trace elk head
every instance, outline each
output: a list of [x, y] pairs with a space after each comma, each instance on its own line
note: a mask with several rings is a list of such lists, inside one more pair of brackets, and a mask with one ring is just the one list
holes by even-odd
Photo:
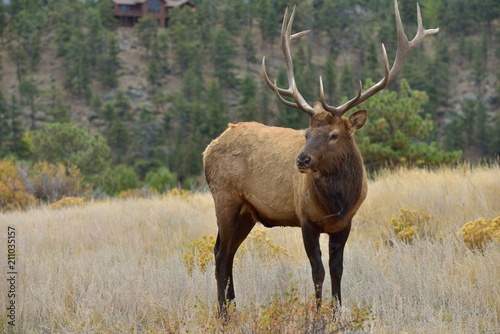
[[[308, 34], [310, 30], [300, 32], [293, 34], [291, 33], [295, 12], [295, 6], [288, 21], [288, 8], [285, 12], [281, 34], [282, 47], [285, 60], [289, 87], [286, 89], [277, 87], [276, 81], [272, 82], [267, 75], [264, 56], [262, 63], [262, 73], [267, 84], [276, 94], [279, 100], [285, 105], [302, 111], [310, 116], [310, 126], [306, 132], [306, 142], [296, 160], [297, 169], [301, 172], [317, 172], [324, 174], [335, 170], [338, 166], [350, 152], [359, 152], [352, 135], [365, 124], [367, 114], [366, 110], [361, 110], [354, 113], [348, 118], [343, 116], [346, 112], [365, 101], [386, 87], [399, 73], [412, 49], [418, 45], [426, 35], [438, 33], [439, 29], [424, 29], [421, 16], [420, 9], [417, 2], [417, 14], [418, 28], [417, 33], [412, 42], [408, 40], [403, 28], [397, 2], [395, 1], [395, 10], [398, 44], [396, 56], [393, 66], [389, 70], [389, 63], [385, 47], [382, 43], [385, 73], [382, 79], [367, 90], [363, 91], [361, 81], [358, 93], [355, 97], [338, 107], [328, 105], [325, 99], [322, 80], [320, 76], [320, 101], [312, 107], [307, 103], [298, 90], [296, 85], [290, 46], [290, 42]], [[283, 97], [288, 97], [293, 100], [287, 100]]]

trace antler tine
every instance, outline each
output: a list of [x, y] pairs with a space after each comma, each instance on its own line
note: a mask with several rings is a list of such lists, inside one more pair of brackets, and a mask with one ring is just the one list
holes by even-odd
[[342, 105], [337, 107], [327, 105], [324, 99], [322, 84], [320, 81], [320, 88], [321, 102], [324, 108], [335, 116], [339, 117], [341, 116], [350, 109], [362, 103], [386, 87], [400, 72], [408, 56], [415, 47], [420, 44], [425, 36], [435, 34], [439, 32], [439, 28], [431, 29], [424, 29], [419, 5], [417, 4], [417, 20], [418, 28], [415, 36], [410, 42], [408, 39], [404, 31], [399, 11], [397, 0], [395, 0], [394, 3], [396, 22], [397, 36], [398, 42], [396, 55], [394, 63], [391, 69], [389, 71], [389, 63], [386, 50], [384, 44], [382, 44], [382, 48], [384, 61], [385, 73], [384, 77], [374, 85], [368, 89]]
[[[295, 82], [292, 58], [290, 48], [290, 42], [293, 40], [298, 39], [308, 34], [310, 30], [303, 31], [292, 35], [291, 30], [293, 23], [295, 12], [295, 5], [290, 18], [287, 23], [288, 7], [285, 11], [281, 34], [282, 42], [282, 47], [286, 65], [289, 88], [285, 89], [277, 87], [276, 82], [272, 83], [267, 74], [265, 67], [265, 57], [263, 58], [262, 67], [262, 72], [267, 85], [276, 93], [280, 101], [286, 105], [303, 111], [312, 117], [316, 112], [313, 107], [312, 107], [307, 103], [298, 90]], [[292, 97], [296, 102], [286, 101], [283, 96]]]
[[359, 89], [357, 95], [343, 105], [339, 107], [328, 105], [325, 99], [323, 85], [322, 78], [320, 75], [320, 101], [325, 110], [329, 112], [335, 116], [340, 118], [345, 112], [346, 111], [352, 107], [360, 98], [362, 94], [362, 83], [363, 82], [359, 81]]
[[390, 71], [390, 75], [389, 82], [393, 80], [397, 76], [401, 70], [408, 56], [415, 47], [420, 44], [425, 36], [435, 34], [439, 32], [439, 28], [431, 29], [425, 29], [423, 26], [420, 7], [417, 1], [417, 32], [414, 38], [410, 42], [408, 39], [404, 31], [398, 5], [397, 0], [395, 0], [394, 7], [396, 19], [397, 39], [398, 41], [396, 57], [393, 65]]

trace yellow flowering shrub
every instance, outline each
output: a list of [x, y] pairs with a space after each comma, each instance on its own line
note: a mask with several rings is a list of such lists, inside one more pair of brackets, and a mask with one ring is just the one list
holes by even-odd
[[476, 249], [482, 251], [487, 243], [495, 240], [500, 242], [500, 216], [490, 219], [486, 218], [480, 218], [474, 221], [470, 221], [463, 225], [460, 229], [457, 234], [459, 238], [463, 239], [468, 248], [472, 249]]
[[133, 189], [129, 189], [121, 191], [116, 197], [116, 198], [120, 199], [141, 198], [149, 198], [158, 193], [152, 188], [135, 188]]
[[392, 218], [392, 229], [397, 239], [406, 243], [411, 243], [417, 238], [421, 238], [429, 234], [429, 224], [431, 220], [431, 216], [421, 210], [416, 210], [400, 209], [400, 213], [398, 218]]
[[213, 250], [215, 245], [216, 240], [214, 236], [207, 236], [205, 235], [199, 240], [192, 243], [188, 246], [188, 250], [183, 256], [183, 260], [190, 276], [191, 275], [196, 266], [202, 273], [205, 273], [207, 265], [214, 264], [214, 254]]
[[49, 207], [52, 209], [57, 209], [69, 207], [73, 207], [82, 206], [85, 204], [85, 200], [83, 198], [77, 197], [65, 197], [58, 201], [50, 204]]
[[24, 209], [36, 203], [36, 201], [34, 196], [26, 192], [24, 184], [18, 176], [18, 170], [16, 165], [10, 161], [0, 161], [0, 211], [6, 211], [20, 209]]
[[[183, 256], [183, 260], [190, 276], [196, 267], [200, 272], [205, 273], [208, 265], [214, 265], [215, 261], [214, 252], [214, 248], [216, 240], [215, 236], [207, 236], [205, 235], [199, 240], [188, 245], [188, 250]], [[286, 249], [273, 243], [272, 240], [267, 237], [267, 230], [255, 229], [240, 247], [237, 254], [242, 255], [247, 252], [251, 252], [259, 257], [267, 259], [271, 257], [278, 258], [287, 257], [288, 255]], [[234, 261], [235, 266], [239, 264], [237, 257]]]
[[192, 193], [188, 190], [176, 188], [174, 188], [170, 190], [167, 195], [169, 196], [182, 197], [186, 197], [190, 195]]
[[268, 231], [263, 229], [254, 229], [247, 239], [248, 241], [241, 246], [241, 255], [247, 252], [251, 252], [262, 258], [275, 258], [279, 259], [288, 256], [288, 253], [285, 248], [275, 244], [267, 235]]

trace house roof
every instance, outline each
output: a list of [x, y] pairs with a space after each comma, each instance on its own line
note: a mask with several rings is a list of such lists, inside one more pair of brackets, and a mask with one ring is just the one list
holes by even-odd
[[112, 0], [112, 2], [118, 5], [134, 5], [143, 3], [147, 1], [148, 0]]
[[[174, 8], [181, 7], [185, 5], [190, 5], [188, 6], [194, 7], [194, 5], [188, 0], [164, 0], [166, 8], [167, 7]], [[118, 5], [134, 5], [144, 3], [148, 1], [146, 0], [112, 0], [112, 2]]]
[[194, 7], [194, 5], [188, 0], [166, 0], [166, 7], [177, 8], [175, 7], [180, 7], [184, 5], [188, 5], [192, 7]]

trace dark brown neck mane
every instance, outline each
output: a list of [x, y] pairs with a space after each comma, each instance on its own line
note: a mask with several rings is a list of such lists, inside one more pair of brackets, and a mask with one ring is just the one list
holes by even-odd
[[315, 178], [311, 177], [311, 182], [316, 195], [321, 205], [328, 214], [325, 218], [334, 217], [342, 219], [350, 212], [352, 208], [358, 201], [361, 195], [363, 184], [363, 162], [358, 150], [351, 151], [345, 155], [345, 160], [329, 173], [322, 173], [321, 177]]

